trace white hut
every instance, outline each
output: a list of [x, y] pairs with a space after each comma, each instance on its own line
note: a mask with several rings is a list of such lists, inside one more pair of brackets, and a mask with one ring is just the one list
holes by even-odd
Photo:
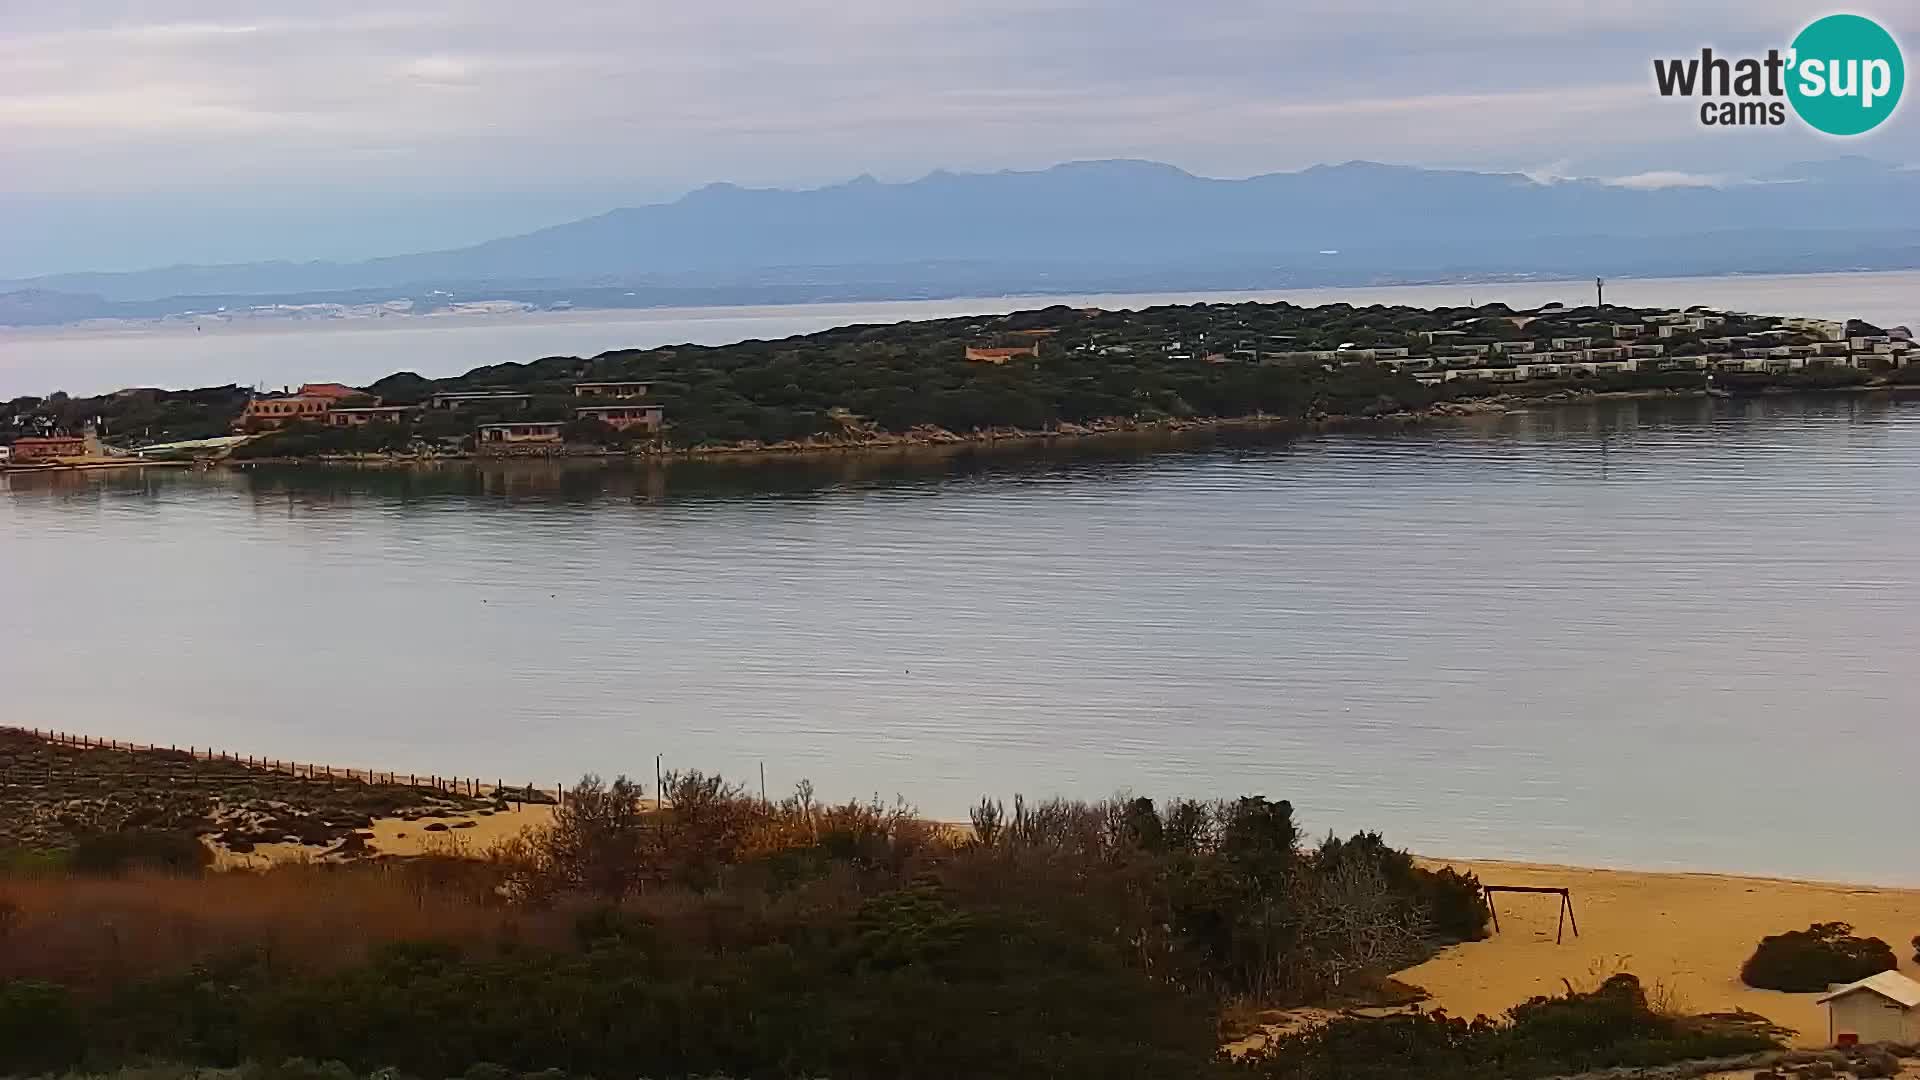
[[1816, 1000], [1828, 1007], [1830, 1040], [1833, 1044], [1920, 1041], [1920, 983], [1891, 969], [1833, 989]]

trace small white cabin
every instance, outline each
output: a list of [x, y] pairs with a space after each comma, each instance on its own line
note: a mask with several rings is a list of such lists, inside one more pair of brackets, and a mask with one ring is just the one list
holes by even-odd
[[1828, 1008], [1831, 1043], [1920, 1042], [1920, 984], [1896, 971], [1888, 970], [1855, 982], [1836, 987], [1816, 1000]]

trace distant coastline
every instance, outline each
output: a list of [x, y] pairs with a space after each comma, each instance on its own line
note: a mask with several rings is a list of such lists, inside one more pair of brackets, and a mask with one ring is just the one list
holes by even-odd
[[[614, 324], [645, 320], [778, 317], [795, 313], [846, 313], [853, 322], [861, 311], [898, 311], [900, 320], [955, 314], [990, 314], [1059, 304], [1121, 308], [1193, 303], [1259, 301], [1437, 304], [1473, 300], [1477, 289], [1491, 290], [1479, 299], [1529, 306], [1556, 298], [1586, 295], [1592, 278], [1512, 273], [1398, 278], [1388, 275], [1366, 282], [1129, 291], [1071, 289], [992, 292], [970, 291], [908, 296], [884, 288], [868, 294], [815, 299], [685, 303], [663, 300], [623, 305], [544, 305], [507, 299], [478, 299], [415, 309], [384, 308], [376, 302], [350, 304], [262, 305], [266, 310], [209, 311], [155, 316], [89, 318], [51, 324], [0, 323], [0, 343], [91, 336], [121, 337], [218, 332], [271, 334], [379, 330], [407, 331], [497, 326]], [[1622, 302], [1646, 307], [1665, 302], [1674, 289], [1692, 297], [1700, 283], [1809, 285], [1824, 293], [1823, 284], [1893, 277], [1914, 277], [1920, 289], [1920, 267], [1874, 267], [1787, 273], [1706, 273], [1610, 277]], [[1816, 298], [1815, 307], [1795, 307], [1803, 313], [1843, 318], [1852, 308], [1822, 308]], [[1718, 305], [1717, 289], [1709, 288], [1698, 301]]]
[[[513, 363], [551, 355], [593, 356], [608, 351], [686, 344], [716, 346], [752, 339], [777, 340], [852, 323], [867, 324], [1005, 312], [1054, 304], [1129, 309], [1165, 304], [1253, 300], [1297, 303], [1401, 304], [1428, 307], [1499, 301], [1519, 307], [1586, 296], [1592, 281], [1544, 280], [1218, 292], [984, 296], [939, 300], [549, 311], [506, 314], [422, 315], [381, 319], [315, 319], [194, 324], [140, 321], [41, 327], [0, 327], [0, 399], [59, 390], [78, 395], [107, 393], [131, 386], [207, 386], [235, 383], [263, 388], [300, 382], [319, 370], [332, 378], [365, 383], [402, 369], [433, 378], [453, 376], [477, 364]], [[1859, 317], [1886, 324], [1920, 325], [1920, 271], [1859, 271], [1816, 274], [1617, 279], [1610, 294], [1623, 303], [1652, 306], [1694, 303], [1747, 311], [1789, 311], [1830, 318]]]
[[1913, 173], [1891, 163], [1848, 158], [1788, 166], [1763, 183], [1637, 188], [1597, 180], [1422, 168], [1359, 160], [1234, 179], [1201, 177], [1164, 163], [1136, 160], [1075, 161], [1033, 171], [937, 172], [899, 184], [866, 177], [809, 190], [776, 190], [715, 183], [668, 202], [628, 207], [464, 246], [343, 261], [279, 259], [204, 264], [156, 264], [131, 252], [113, 260], [132, 269], [41, 274], [0, 279], [0, 324], [53, 325], [106, 316], [157, 317], [268, 306], [422, 310], [485, 305], [634, 309], [1056, 294], [1297, 290], [1355, 286], [1744, 273], [1797, 274], [1920, 267], [1920, 231], [1901, 227], [1919, 188]]

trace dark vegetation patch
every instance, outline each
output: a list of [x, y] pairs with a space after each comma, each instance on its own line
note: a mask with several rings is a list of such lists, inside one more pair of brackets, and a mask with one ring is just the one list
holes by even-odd
[[1684, 1018], [1665, 1015], [1650, 1007], [1641, 984], [1633, 975], [1619, 974], [1591, 992], [1533, 998], [1512, 1008], [1500, 1021], [1480, 1016], [1470, 1021], [1433, 1012], [1374, 1019], [1344, 1019], [1278, 1041], [1248, 1056], [1244, 1067], [1256, 1076], [1273, 1080], [1522, 1080], [1618, 1067], [1647, 1067], [1678, 1061], [1749, 1054], [1778, 1046], [1772, 1030], [1754, 1018]]
[[1830, 985], [1849, 983], [1899, 966], [1891, 946], [1879, 938], [1853, 936], [1851, 925], [1843, 922], [1815, 923], [1807, 929], [1765, 937], [1740, 970], [1743, 983], [1759, 988], [1806, 993], [1826, 991]]
[[[1305, 844], [1287, 802], [1255, 797], [1221, 801], [981, 802], [970, 837], [923, 821], [905, 805], [818, 802], [808, 789], [770, 803], [712, 776], [670, 775], [660, 811], [629, 781], [584, 780], [539, 828], [474, 859], [436, 858], [177, 876], [136, 865], [122, 876], [0, 877], [0, 1033], [35, 1032], [33, 1040], [0, 1037], [0, 1073], [164, 1061], [246, 1070], [261, 1080], [345, 1080], [347, 1074], [516, 1080], [564, 1076], [945, 1077], [1451, 1077], [1496, 1060], [1514, 1077], [1539, 1075], [1548, 1064], [1640, 1063], [1767, 1042], [1685, 1024], [1649, 1010], [1636, 984], [1525, 1004], [1503, 1023], [1398, 1016], [1284, 1040], [1244, 1063], [1217, 1056], [1227, 1005], [1406, 1000], [1414, 994], [1388, 976], [1447, 942], [1483, 936], [1488, 916], [1473, 876], [1425, 869], [1372, 833]], [[166, 844], [124, 840], [129, 850], [165, 854]]]
[[337, 844], [375, 818], [445, 810], [464, 811], [494, 803], [425, 786], [306, 776], [235, 761], [210, 761], [181, 751], [80, 748], [16, 731], [0, 730], [0, 849], [15, 849], [0, 865], [26, 868], [41, 853], [67, 851], [93, 868], [152, 858], [179, 869], [184, 852], [177, 837], [207, 837], [240, 852], [260, 843], [294, 842], [321, 847]]

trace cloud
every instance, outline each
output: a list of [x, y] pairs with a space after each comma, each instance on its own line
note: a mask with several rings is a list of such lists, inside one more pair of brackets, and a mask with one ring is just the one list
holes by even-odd
[[1725, 187], [1738, 181], [1724, 175], [1704, 174], [1670, 170], [1653, 170], [1625, 176], [1607, 178], [1603, 182], [1613, 186], [1640, 189], [1654, 189], [1684, 187]]
[[[1666, 0], [1433, 0], [1195, 0], [1173, 13], [1162, 0], [729, 0], [716, 4], [604, 0], [335, 0], [322, 15], [294, 0], [67, 0], [0, 11], [0, 202], [53, 193], [165, 202], [169, 193], [266, 192], [303, 184], [350, 188], [367, 194], [689, 188], [716, 179], [775, 185], [823, 184], [867, 172], [895, 180], [937, 169], [1031, 168], [1082, 157], [1162, 159], [1206, 175], [1237, 176], [1355, 158], [1525, 172], [1544, 182], [1573, 175], [1618, 175], [1628, 185], [1657, 183], [1659, 175], [1763, 175], [1777, 162], [1830, 153], [1781, 130], [1703, 134], [1694, 113], [1649, 91], [1649, 59], [1699, 48], [1765, 49], [1808, 20], [1805, 0], [1701, 0], [1677, 10]], [[1914, 124], [1898, 120], [1863, 151], [1898, 160], [1920, 159]], [[1920, 34], [1905, 8], [1891, 20]]]
[[406, 77], [420, 83], [441, 86], [454, 86], [468, 84], [472, 68], [469, 63], [444, 55], [430, 55], [417, 58], [404, 64], [401, 70]]

